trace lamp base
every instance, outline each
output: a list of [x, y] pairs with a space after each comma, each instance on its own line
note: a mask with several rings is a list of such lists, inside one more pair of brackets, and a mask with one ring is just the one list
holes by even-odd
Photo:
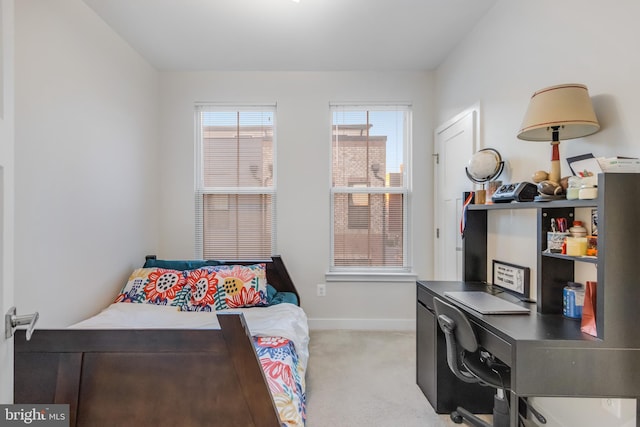
[[556, 183], [560, 183], [561, 176], [560, 167], [559, 145], [559, 141], [551, 141], [552, 149], [551, 164], [551, 168], [549, 174], [548, 180]]

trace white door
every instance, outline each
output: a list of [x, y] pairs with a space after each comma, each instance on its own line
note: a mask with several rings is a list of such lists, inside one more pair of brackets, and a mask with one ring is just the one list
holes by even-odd
[[[0, 0], [0, 175], [0, 315], [4, 325], [5, 314], [13, 305], [13, 257], [14, 181], [14, 106], [13, 101], [14, 97], [13, 70], [14, 21], [13, 14], [14, 0]], [[13, 403], [13, 339], [6, 339], [3, 326], [0, 338], [0, 404]]]
[[462, 239], [460, 231], [460, 223], [462, 216], [463, 192], [472, 190], [473, 186], [465, 174], [465, 169], [471, 156], [476, 150], [478, 142], [479, 106], [474, 106], [444, 123], [436, 129], [435, 142], [435, 150], [437, 162], [435, 169], [435, 203], [436, 235], [434, 252], [435, 280], [462, 280]]

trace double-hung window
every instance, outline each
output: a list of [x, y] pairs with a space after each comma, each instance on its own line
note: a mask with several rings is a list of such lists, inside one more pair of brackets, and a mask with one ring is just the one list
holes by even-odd
[[332, 127], [332, 172], [331, 195], [332, 222], [331, 233], [331, 272], [406, 273], [410, 271], [408, 232], [408, 207], [410, 192], [410, 180], [411, 112], [410, 105], [331, 105]]
[[196, 107], [196, 255], [206, 259], [242, 259], [267, 257], [275, 253], [275, 213], [276, 181], [274, 161], [276, 144], [275, 105], [257, 106], [236, 106], [202, 105]]

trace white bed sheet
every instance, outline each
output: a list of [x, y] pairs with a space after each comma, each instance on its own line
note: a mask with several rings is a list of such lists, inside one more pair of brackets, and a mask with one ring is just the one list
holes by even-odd
[[223, 310], [211, 312], [190, 312], [178, 311], [177, 307], [137, 303], [113, 303], [95, 316], [70, 326], [74, 329], [221, 329], [215, 314], [224, 312], [235, 313], [240, 312], [244, 315], [247, 325], [252, 336], [275, 336], [289, 339], [294, 343], [300, 362], [305, 370], [307, 365], [309, 355], [308, 351], [309, 335], [307, 316], [301, 308], [293, 304], [283, 303], [271, 306]]

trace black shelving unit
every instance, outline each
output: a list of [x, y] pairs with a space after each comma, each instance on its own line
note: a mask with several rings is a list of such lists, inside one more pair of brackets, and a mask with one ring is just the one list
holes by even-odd
[[[493, 210], [535, 210], [537, 228], [530, 233], [537, 241], [535, 286], [537, 290], [537, 302], [529, 315], [483, 315], [472, 310], [465, 310], [485, 348], [511, 367], [511, 404], [515, 408], [518, 396], [591, 397], [636, 398], [636, 426], [640, 427], [640, 347], [640, 273], [640, 174], [601, 174], [598, 178], [598, 199], [585, 200], [518, 203], [469, 206], [463, 242], [463, 281], [417, 281], [417, 383], [437, 411], [448, 410], [460, 402], [478, 405], [477, 411], [490, 408], [490, 402], [483, 403], [485, 396], [463, 384], [452, 383], [446, 360], [446, 347], [433, 313], [434, 297], [446, 298], [446, 291], [491, 291], [487, 285], [487, 219]], [[598, 254], [596, 258], [575, 257], [545, 252], [547, 243], [546, 233], [551, 229], [551, 218], [560, 217], [571, 219], [578, 208], [596, 208], [598, 212]], [[581, 322], [562, 316], [562, 291], [567, 282], [573, 281], [576, 262], [596, 265], [597, 295], [596, 317], [597, 337], [581, 332]], [[512, 414], [511, 425], [517, 425], [517, 417]]]
[[[596, 319], [599, 338], [617, 346], [640, 347], [640, 336], [635, 325], [640, 323], [640, 276], [638, 269], [640, 262], [640, 174], [612, 173], [598, 175], [599, 197], [594, 200], [558, 200], [546, 202], [504, 203], [485, 205], [469, 205], [463, 247], [463, 280], [473, 282], [487, 280], [487, 219], [491, 212], [497, 210], [508, 210], [535, 209], [537, 217], [537, 230], [535, 235], [537, 242], [537, 274], [535, 281], [537, 292], [537, 311], [541, 314], [562, 314], [562, 290], [567, 283], [574, 280], [574, 263], [586, 263], [595, 264], [597, 268], [597, 306]], [[596, 208], [598, 212], [598, 257], [576, 257], [547, 252], [547, 232], [551, 230], [551, 218], [564, 217], [571, 223], [577, 208]]]

